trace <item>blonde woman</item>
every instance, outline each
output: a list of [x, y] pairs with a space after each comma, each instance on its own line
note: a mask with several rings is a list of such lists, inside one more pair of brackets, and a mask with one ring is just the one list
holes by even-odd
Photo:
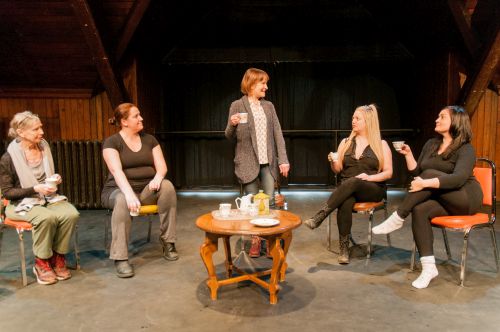
[[49, 184], [49, 179], [60, 185], [62, 181], [61, 176], [54, 173], [54, 164], [49, 145], [44, 139], [44, 133], [42, 123], [37, 115], [29, 111], [25, 111], [15, 115], [10, 123], [9, 136], [14, 139], [9, 145], [5, 154], [0, 159], [0, 186], [3, 197], [10, 201], [6, 209], [6, 216], [13, 219], [26, 221], [32, 224], [33, 250], [35, 261], [33, 270], [38, 283], [46, 285], [71, 278], [71, 274], [66, 265], [65, 256], [68, 252], [71, 237], [79, 217], [79, 213], [76, 208], [67, 201], [66, 197], [57, 194], [57, 188]]
[[324, 219], [334, 210], [338, 208], [337, 219], [340, 241], [340, 250], [338, 262], [342, 264], [349, 264], [349, 236], [352, 224], [352, 209], [355, 203], [361, 201], [379, 201], [386, 197], [386, 190], [385, 181], [392, 177], [392, 158], [391, 151], [386, 141], [381, 140], [377, 110], [374, 104], [357, 107], [352, 118], [352, 131], [349, 137], [341, 141], [338, 150], [338, 158], [333, 158], [329, 155], [329, 159], [332, 170], [336, 173], [340, 173], [341, 183], [331, 195], [324, 207], [316, 213], [314, 217], [308, 219], [303, 223], [311, 229], [319, 227]]

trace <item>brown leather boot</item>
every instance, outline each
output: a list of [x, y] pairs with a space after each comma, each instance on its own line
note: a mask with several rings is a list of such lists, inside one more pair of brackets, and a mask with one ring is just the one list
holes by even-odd
[[349, 235], [340, 235], [339, 238], [339, 250], [338, 263], [341, 264], [349, 264]]
[[313, 229], [314, 229], [320, 226], [323, 221], [323, 220], [334, 210], [330, 208], [326, 205], [316, 213], [315, 216], [304, 221], [304, 223], [308, 228]]

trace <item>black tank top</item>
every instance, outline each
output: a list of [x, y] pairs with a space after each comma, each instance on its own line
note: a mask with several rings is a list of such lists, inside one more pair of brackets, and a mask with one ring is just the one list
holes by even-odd
[[[362, 173], [365, 173], [369, 175], [373, 175], [378, 173], [379, 162], [375, 154], [369, 145], [365, 148], [358, 160], [355, 156], [356, 146], [356, 140], [354, 139], [348, 150], [345, 152], [343, 162], [343, 168], [340, 174], [342, 180], [344, 180], [353, 177]], [[374, 182], [384, 187], [385, 182]]]

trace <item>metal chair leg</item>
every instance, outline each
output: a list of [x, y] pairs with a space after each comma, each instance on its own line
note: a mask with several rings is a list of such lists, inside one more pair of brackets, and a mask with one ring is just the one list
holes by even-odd
[[23, 237], [23, 231], [17, 230], [19, 242], [20, 256], [21, 264], [21, 268], [22, 280], [23, 286], [27, 286], [28, 285], [27, 278], [26, 266], [25, 257], [25, 253]]
[[1, 255], [2, 244], [3, 236], [3, 231], [5, 227], [1, 222], [0, 224], [0, 257]]
[[466, 261], [467, 257], [468, 241], [469, 234], [470, 230], [469, 230], [464, 233], [464, 243], [462, 253], [461, 265], [460, 278], [460, 286], [464, 286], [465, 279]]
[[491, 223], [489, 226], [492, 241], [494, 252], [494, 254], [497, 272], [499, 271], [499, 261], [497, 244], [495, 231], [493, 226]]
[[80, 270], [80, 256], [78, 242], [78, 224], [75, 225], [74, 236], [74, 246], [76, 266], [76, 270]]
[[[387, 204], [385, 201], [384, 206], [384, 218], [385, 216], [384, 220], [387, 220], [389, 215], [388, 216]], [[388, 246], [391, 247], [392, 247], [391, 241], [390, 234], [388, 234], [386, 235]]]
[[149, 243], [151, 238], [152, 222], [151, 215], [148, 215], [148, 229], [147, 242]]
[[327, 230], [327, 250], [330, 251], [331, 251], [331, 224], [332, 220], [331, 213], [328, 217]]
[[444, 241], [445, 243], [445, 247], [448, 259], [449, 260], [451, 261], [452, 259], [450, 248], [447, 235], [445, 228], [442, 228], [442, 232]]
[[372, 240], [372, 224], [373, 220], [374, 210], [370, 210], [369, 213], [368, 232], [368, 237], [367, 252], [367, 256], [368, 260], [371, 256]]
[[105, 222], [104, 237], [104, 245], [105, 253], [108, 254], [109, 252], [108, 238], [109, 234], [109, 230], [111, 222], [111, 214], [109, 209], [108, 212], [109, 218], [106, 218]]
[[414, 271], [415, 270], [416, 258], [416, 243], [417, 242], [413, 241], [412, 253], [411, 256], [410, 267], [410, 271]]

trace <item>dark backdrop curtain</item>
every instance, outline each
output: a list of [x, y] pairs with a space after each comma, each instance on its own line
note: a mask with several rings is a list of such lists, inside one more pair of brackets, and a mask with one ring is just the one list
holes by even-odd
[[[162, 74], [163, 98], [162, 112], [160, 116], [161, 128], [157, 134], [164, 144], [170, 176], [176, 186], [185, 188], [200, 187], [231, 187], [237, 184], [233, 168], [234, 148], [221, 132], [225, 129], [231, 102], [241, 97], [240, 83], [245, 70], [251, 66], [265, 70], [270, 75], [269, 88], [266, 98], [274, 103], [283, 130], [293, 130], [344, 129], [339, 138], [347, 136], [350, 130], [352, 113], [357, 106], [375, 102], [379, 107], [379, 116], [382, 130], [402, 128], [400, 117], [400, 106], [411, 100], [412, 84], [403, 65], [393, 64], [286, 63], [260, 64], [182, 64], [165, 66]], [[285, 133], [287, 151], [291, 166], [290, 176], [283, 184], [334, 184], [334, 178], [326, 158], [327, 152], [336, 150], [335, 134], [307, 132], [303, 133]], [[392, 183], [399, 184], [405, 181], [397, 171]], [[402, 136], [397, 134], [385, 135], [389, 141]], [[397, 165], [401, 164], [400, 159], [394, 156]]]

